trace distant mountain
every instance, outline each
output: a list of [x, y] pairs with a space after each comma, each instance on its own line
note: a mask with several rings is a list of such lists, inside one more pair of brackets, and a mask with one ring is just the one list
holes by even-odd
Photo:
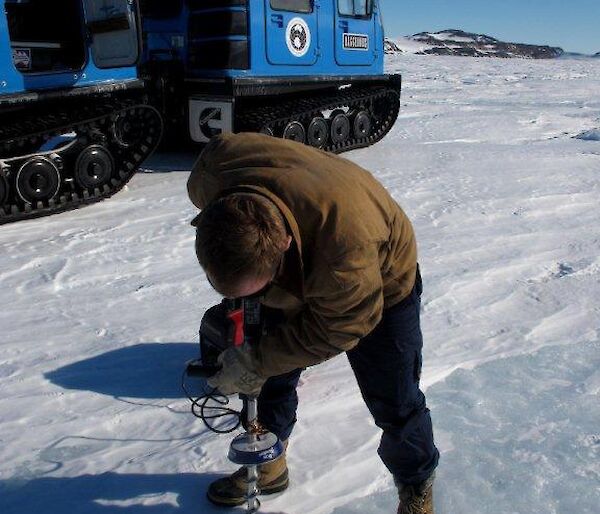
[[591, 58], [597, 57], [592, 55], [579, 53], [577, 52], [565, 52], [565, 53], [561, 55], [561, 58], [569, 59], [588, 60]]
[[444, 31], [434, 32], [423, 32], [406, 37], [388, 41], [386, 52], [391, 53], [398, 52], [419, 54], [482, 57], [521, 58], [541, 59], [556, 58], [564, 54], [563, 48], [540, 45], [534, 45], [508, 42], [504, 42], [487, 35], [471, 33], [455, 29], [449, 29]]

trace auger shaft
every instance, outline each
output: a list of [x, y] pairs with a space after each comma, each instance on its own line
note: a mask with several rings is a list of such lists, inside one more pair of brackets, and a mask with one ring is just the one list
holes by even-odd
[[[249, 465], [247, 468], [248, 476], [247, 513], [252, 514], [257, 512], [260, 506], [260, 503], [258, 499], [258, 465]], [[248, 397], [247, 402], [247, 419], [250, 442], [255, 445], [257, 441], [257, 435], [252, 427], [256, 426], [257, 418], [257, 401], [256, 397]]]

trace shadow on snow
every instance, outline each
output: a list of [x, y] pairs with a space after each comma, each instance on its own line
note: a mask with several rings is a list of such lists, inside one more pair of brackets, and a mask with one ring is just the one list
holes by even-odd
[[45, 378], [57, 385], [67, 389], [91, 391], [115, 397], [124, 397], [148, 399], [169, 398], [179, 398], [184, 396], [181, 387], [181, 377], [187, 361], [198, 357], [198, 345], [193, 343], [143, 343], [112, 351], [62, 367], [45, 374]]
[[104, 473], [99, 475], [84, 475], [76, 477], [62, 478], [47, 477], [34, 479], [23, 483], [18, 480], [11, 480], [0, 483], [0, 491], [3, 514], [19, 514], [41, 512], [45, 514], [102, 514], [120, 512], [128, 514], [181, 513], [216, 512], [205, 499], [204, 492], [210, 481], [214, 479], [215, 475], [186, 473], [155, 475]]

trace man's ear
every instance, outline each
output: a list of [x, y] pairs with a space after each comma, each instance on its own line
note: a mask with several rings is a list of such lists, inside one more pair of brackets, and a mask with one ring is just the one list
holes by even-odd
[[289, 235], [287, 235], [285, 247], [284, 245], [284, 251], [286, 251], [290, 248], [292, 240], [292, 237]]

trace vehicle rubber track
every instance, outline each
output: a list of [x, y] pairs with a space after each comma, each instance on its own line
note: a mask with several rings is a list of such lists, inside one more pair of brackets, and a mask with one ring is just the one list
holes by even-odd
[[[0, 120], [0, 218], [0, 224], [48, 215], [73, 209], [108, 198], [124, 187], [142, 163], [156, 148], [162, 136], [162, 118], [157, 110], [134, 99], [116, 101], [95, 101], [91, 100], [62, 110], [39, 111], [28, 116], [18, 115]], [[55, 139], [59, 140], [58, 146], [47, 150], [43, 144], [52, 144]]]
[[[317, 95], [307, 98], [292, 98], [275, 104], [245, 107], [238, 111], [236, 131], [264, 132], [279, 137], [284, 137], [300, 141], [333, 153], [340, 153], [372, 145], [381, 140], [391, 129], [398, 116], [400, 108], [400, 91], [390, 85], [384, 85], [351, 87]], [[347, 117], [350, 129], [347, 137], [338, 134], [335, 138], [332, 132], [332, 124], [336, 113]], [[311, 121], [321, 118], [327, 125], [327, 132], [324, 137], [310, 140], [309, 134]], [[369, 123], [367, 130], [358, 130], [355, 125], [357, 113], [368, 113]], [[299, 122], [304, 130], [304, 141], [301, 128], [296, 125], [297, 129], [291, 124]]]

